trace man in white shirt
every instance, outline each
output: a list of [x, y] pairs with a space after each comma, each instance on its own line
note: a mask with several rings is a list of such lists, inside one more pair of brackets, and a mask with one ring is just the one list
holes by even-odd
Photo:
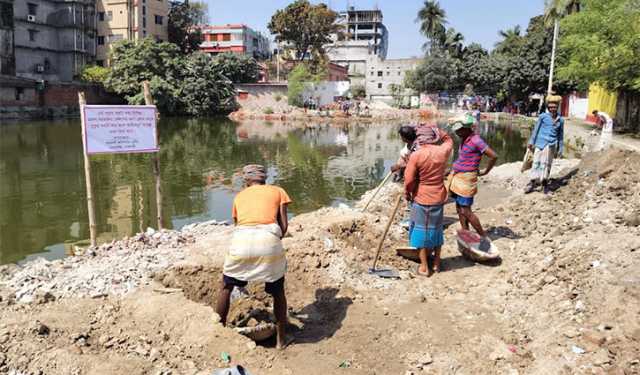
[[595, 110], [591, 113], [596, 117], [598, 127], [599, 125], [602, 129], [599, 143], [595, 151], [600, 151], [604, 150], [608, 148], [611, 142], [613, 130], [613, 119], [606, 113]]

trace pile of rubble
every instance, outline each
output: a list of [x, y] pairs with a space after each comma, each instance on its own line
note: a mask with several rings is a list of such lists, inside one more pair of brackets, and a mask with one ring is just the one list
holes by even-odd
[[212, 221], [186, 226], [182, 231], [168, 230], [157, 231], [151, 228], [146, 231], [124, 239], [84, 249], [78, 248], [75, 256], [52, 261], [40, 258], [20, 266], [6, 266], [4, 272], [0, 273], [0, 288], [5, 300], [21, 303], [43, 303], [57, 298], [76, 297], [102, 297], [108, 294], [125, 295], [142, 285], [148, 284], [151, 276], [157, 271], [165, 269], [185, 258], [185, 246], [194, 242], [196, 236], [222, 229], [227, 224]]

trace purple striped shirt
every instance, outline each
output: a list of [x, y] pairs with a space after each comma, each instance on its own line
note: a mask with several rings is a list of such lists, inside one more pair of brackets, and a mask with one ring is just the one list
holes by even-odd
[[479, 135], [475, 134], [466, 139], [459, 147], [458, 158], [453, 165], [454, 172], [471, 172], [478, 171], [482, 155], [489, 146], [486, 143]]

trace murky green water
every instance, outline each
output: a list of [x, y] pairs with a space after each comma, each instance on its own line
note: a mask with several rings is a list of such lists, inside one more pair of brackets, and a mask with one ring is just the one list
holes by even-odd
[[[380, 181], [396, 159], [401, 144], [396, 131], [400, 124], [332, 126], [318, 125], [305, 129], [299, 129], [289, 125], [258, 122], [239, 124], [223, 119], [164, 119], [160, 125], [160, 131], [164, 222], [167, 227], [178, 228], [191, 222], [211, 219], [230, 220], [231, 200], [240, 187], [233, 177], [235, 171], [247, 163], [261, 163], [269, 167], [270, 181], [286, 189], [294, 201], [290, 210], [295, 215], [325, 206], [351, 202]], [[71, 243], [89, 237], [79, 120], [68, 121], [0, 124], [0, 264], [16, 262], [37, 254], [51, 259], [64, 256]], [[91, 160], [99, 240], [103, 242], [145, 230], [149, 226], [155, 226], [155, 194], [150, 155], [94, 155]], [[517, 128], [483, 122], [479, 131], [500, 156], [500, 163], [521, 159], [525, 141]]]

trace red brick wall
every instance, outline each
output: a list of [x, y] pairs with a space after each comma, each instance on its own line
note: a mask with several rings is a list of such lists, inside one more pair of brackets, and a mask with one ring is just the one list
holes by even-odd
[[43, 106], [78, 106], [78, 92], [84, 91], [87, 103], [88, 104], [116, 104], [120, 103], [119, 98], [104, 92], [104, 90], [97, 86], [76, 84], [54, 84], [48, 83], [43, 94]]

